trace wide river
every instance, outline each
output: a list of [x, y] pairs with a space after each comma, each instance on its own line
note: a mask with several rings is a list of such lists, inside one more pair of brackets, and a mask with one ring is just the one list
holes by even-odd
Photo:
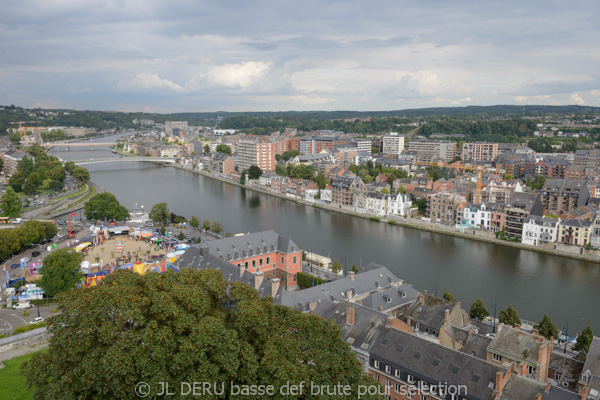
[[[492, 314], [494, 301], [498, 311], [512, 304], [524, 320], [539, 321], [545, 313], [549, 315], [559, 330], [568, 323], [570, 336], [591, 324], [596, 334], [600, 333], [600, 265], [566, 258], [553, 256], [386, 224], [317, 209], [248, 190], [175, 168], [142, 162], [117, 162], [86, 165], [93, 181], [115, 195], [123, 205], [130, 209], [136, 204], [148, 210], [157, 202], [167, 202], [170, 211], [188, 218], [194, 215], [203, 220], [219, 221], [226, 232], [254, 232], [272, 229], [293, 239], [300, 247], [338, 260], [350, 270], [353, 263], [358, 266], [373, 262], [387, 266], [396, 275], [420, 290], [436, 291], [440, 297], [446, 290], [453, 293], [467, 311], [478, 296], [482, 299]], [[108, 148], [95, 147], [94, 152], [86, 148], [73, 149], [69, 152], [54, 149], [50, 152], [65, 160], [116, 157]], [[95, 140], [107, 142], [115, 137]]]

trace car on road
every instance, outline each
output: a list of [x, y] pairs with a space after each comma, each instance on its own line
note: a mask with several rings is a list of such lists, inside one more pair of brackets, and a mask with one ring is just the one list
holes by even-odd
[[20, 267], [20, 264], [12, 264], [11, 267], [11, 269], [15, 269]]
[[35, 257], [39, 257], [41, 254], [41, 252], [39, 251], [34, 251], [33, 253], [32, 251], [32, 256]]
[[34, 318], [31, 322], [30, 320], [29, 324], [36, 324], [42, 322], [44, 322], [44, 319], [41, 317], [38, 317]]
[[14, 309], [24, 309], [31, 308], [34, 306], [29, 302], [18, 302], [11, 307]]

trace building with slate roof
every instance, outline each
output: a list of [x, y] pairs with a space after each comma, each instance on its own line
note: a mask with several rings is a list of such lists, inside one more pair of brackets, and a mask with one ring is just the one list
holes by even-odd
[[586, 180], [564, 179], [545, 180], [543, 188], [535, 191], [539, 193], [545, 210], [554, 214], [565, 214], [574, 209], [580, 207], [587, 205], [590, 195]]
[[462, 309], [460, 302], [451, 302], [429, 295], [426, 292], [419, 295], [418, 299], [412, 305], [402, 320], [413, 328], [415, 332], [437, 338], [439, 338], [442, 331], [448, 326], [463, 327], [470, 323], [470, 319], [466, 311]]
[[579, 383], [581, 389], [587, 391], [588, 395], [587, 399], [594, 400], [600, 399], [600, 338], [594, 337], [591, 344], [584, 363], [583, 370]]
[[274, 230], [266, 231], [205, 242], [204, 246], [210, 254], [251, 273], [262, 272], [267, 279], [277, 278], [281, 280], [281, 284], [289, 289], [297, 287], [297, 273], [301, 271], [302, 254], [300, 248], [290, 238], [279, 235]]

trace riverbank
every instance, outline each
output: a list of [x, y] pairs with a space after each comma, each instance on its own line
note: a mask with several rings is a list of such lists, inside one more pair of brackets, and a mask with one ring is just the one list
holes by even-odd
[[417, 219], [394, 217], [382, 217], [374, 218], [370, 215], [358, 213], [353, 210], [336, 206], [314, 203], [301, 199], [289, 197], [284, 194], [271, 191], [265, 188], [249, 185], [243, 185], [235, 181], [203, 171], [194, 170], [177, 165], [171, 164], [172, 167], [200, 175], [242, 188], [272, 196], [315, 208], [370, 220], [374, 222], [385, 223], [419, 230], [432, 232], [460, 238], [516, 248], [545, 254], [595, 263], [600, 264], [600, 257], [588, 254], [577, 254], [557, 249], [547, 249], [516, 242], [511, 242], [490, 237], [483, 236], [480, 234], [489, 234], [489, 231], [479, 231], [470, 229], [465, 232], [456, 231], [453, 227], [442, 226], [437, 224], [424, 223]]

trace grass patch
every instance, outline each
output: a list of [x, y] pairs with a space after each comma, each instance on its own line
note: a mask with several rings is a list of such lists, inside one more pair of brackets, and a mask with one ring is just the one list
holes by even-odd
[[313, 209], [314, 208], [318, 208], [316, 209], [320, 208], [320, 206], [316, 204], [312, 204]]
[[33, 390], [27, 389], [25, 385], [25, 377], [20, 374], [21, 365], [31, 359], [35, 355], [48, 351], [48, 349], [43, 349], [36, 352], [21, 356], [6, 361], [2, 361], [6, 367], [0, 370], [0, 399], [25, 400], [31, 399], [33, 395]]
[[396, 223], [396, 221], [394, 220], [390, 220], [389, 219], [388, 224], [395, 225]]
[[80, 200], [78, 201], [74, 204], [70, 206], [70, 207], [76, 204], [83, 203], [84, 203], [90, 198], [94, 195], [95, 195], [96, 191], [94, 187], [92, 186], [90, 186], [90, 190], [88, 194]]
[[378, 217], [372, 217], [374, 216], [370, 217], [370, 220], [378, 222], [380, 222], [381, 219]]

